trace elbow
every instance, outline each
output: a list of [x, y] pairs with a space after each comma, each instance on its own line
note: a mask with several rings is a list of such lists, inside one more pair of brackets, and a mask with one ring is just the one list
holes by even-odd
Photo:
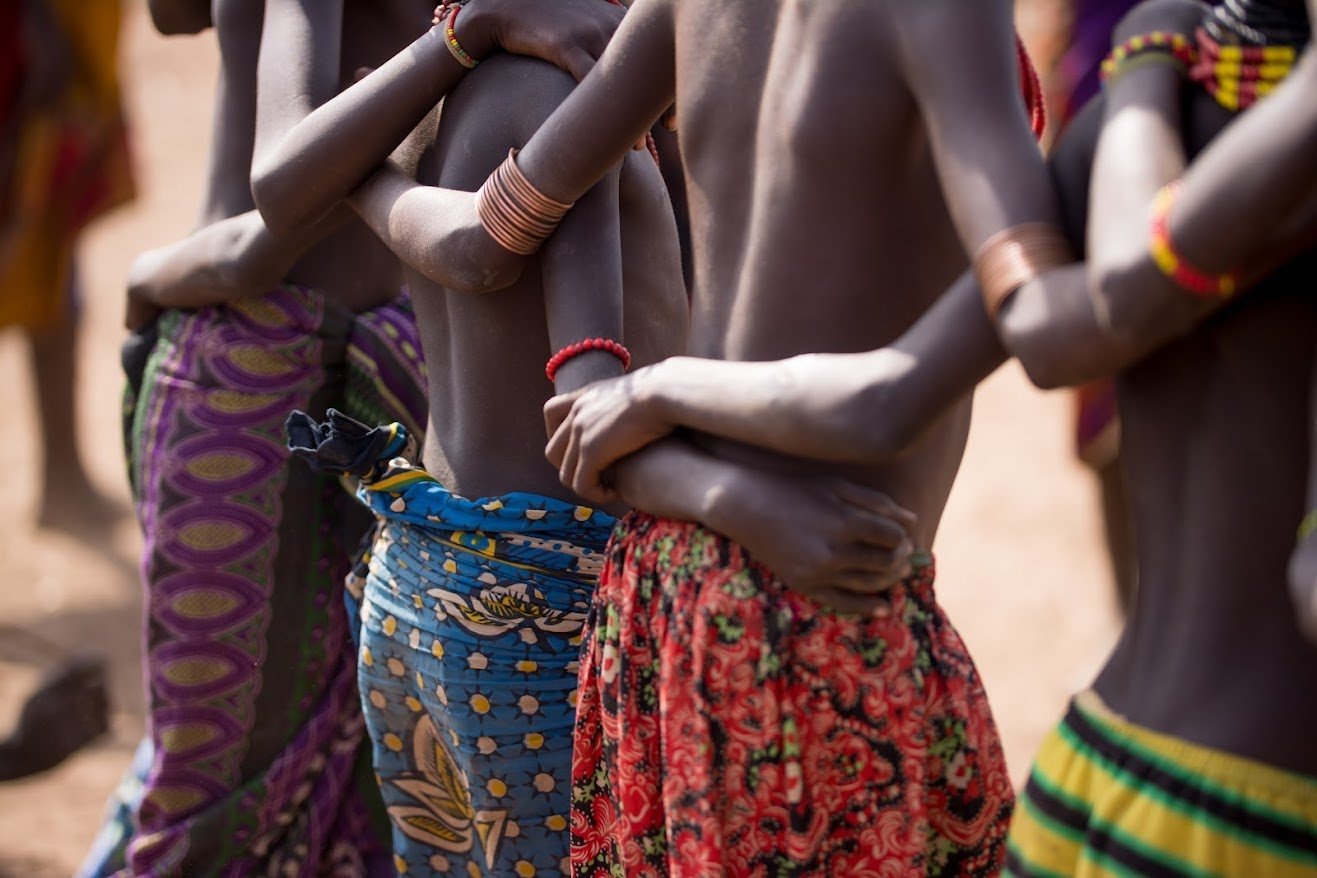
[[1078, 376], [1072, 364], [1064, 362], [1047, 351], [1035, 351], [1029, 344], [1022, 344], [1012, 338], [1013, 345], [1012, 349], [1031, 383], [1040, 390], [1051, 390], [1083, 383], [1084, 379]]
[[267, 229], [276, 236], [288, 235], [311, 220], [303, 211], [299, 211], [297, 189], [288, 178], [288, 173], [277, 163], [266, 160], [254, 162], [252, 170], [251, 187], [253, 201]]
[[1109, 376], [1115, 372], [1112, 353], [1119, 347], [1105, 333], [1097, 339], [1056, 336], [1044, 331], [1033, 335], [1007, 332], [1004, 341], [1021, 365], [1031, 383], [1040, 390], [1052, 390], [1080, 385]]
[[467, 294], [481, 294], [497, 292], [511, 286], [520, 279], [524, 263], [519, 261], [513, 264], [496, 266], [472, 266], [464, 268], [455, 268], [451, 265], [437, 266], [424, 272], [425, 276], [436, 283], [456, 292]]
[[478, 294], [495, 292], [508, 288], [519, 280], [528, 258], [511, 253], [494, 243], [480, 228], [477, 241], [465, 234], [450, 234], [429, 242], [426, 246], [427, 253], [423, 264], [416, 266], [420, 273], [437, 284], [459, 293]]

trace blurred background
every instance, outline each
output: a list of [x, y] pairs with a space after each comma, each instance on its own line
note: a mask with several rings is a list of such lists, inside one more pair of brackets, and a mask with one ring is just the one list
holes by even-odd
[[[76, 429], [91, 483], [108, 503], [63, 528], [41, 527], [42, 449], [27, 339], [13, 328], [0, 330], [0, 471], [9, 472], [0, 500], [0, 737], [12, 726], [24, 701], [56, 659], [55, 650], [102, 653], [109, 660], [110, 731], [55, 769], [27, 779], [0, 783], [0, 876], [68, 876], [80, 861], [101, 819], [103, 805], [143, 733], [140, 645], [141, 592], [136, 575], [140, 540], [129, 510], [120, 424], [122, 379], [118, 359], [125, 273], [136, 252], [175, 240], [190, 230], [199, 203], [217, 57], [213, 36], [162, 38], [152, 30], [142, 0], [126, 0], [119, 49], [119, 66], [132, 148], [137, 198], [90, 226], [77, 247], [82, 290], [77, 371]], [[1072, 692], [1087, 685], [1117, 634], [1118, 615], [1101, 528], [1095, 476], [1074, 454], [1074, 402], [1070, 394], [1036, 392], [1013, 365], [995, 375], [979, 392], [969, 449], [937, 543], [939, 594], [980, 665], [1004, 740], [1013, 777], [1021, 783], [1030, 755]], [[1065, 0], [1020, 0], [1019, 27], [1045, 75], [1068, 39], [1069, 10]]]

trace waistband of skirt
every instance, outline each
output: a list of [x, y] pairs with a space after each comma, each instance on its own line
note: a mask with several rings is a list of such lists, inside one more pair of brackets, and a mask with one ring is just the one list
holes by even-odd
[[358, 489], [358, 498], [383, 519], [405, 522], [421, 527], [441, 531], [516, 533], [543, 536], [557, 534], [572, 540], [601, 545], [606, 541], [616, 521], [611, 515], [596, 509], [533, 493], [513, 492], [494, 497], [468, 499], [450, 491], [424, 470], [396, 458], [383, 476], [375, 480], [362, 482]]

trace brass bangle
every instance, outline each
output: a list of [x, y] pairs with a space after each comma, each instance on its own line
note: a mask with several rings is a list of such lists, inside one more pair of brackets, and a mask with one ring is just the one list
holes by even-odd
[[516, 149], [510, 151], [507, 159], [494, 171], [477, 192], [476, 206], [479, 219], [490, 236], [504, 248], [519, 255], [532, 255], [555, 229], [572, 205], [549, 198], [534, 186], [515, 164]]
[[995, 320], [1004, 302], [1022, 285], [1047, 270], [1075, 261], [1069, 242], [1056, 227], [1047, 223], [1035, 222], [1022, 224], [1002, 230], [987, 240], [979, 249], [974, 260], [974, 269], [988, 313]]

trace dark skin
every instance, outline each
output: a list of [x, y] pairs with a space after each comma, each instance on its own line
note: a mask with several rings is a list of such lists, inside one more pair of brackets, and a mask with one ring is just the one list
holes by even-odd
[[[965, 255], [1005, 225], [1055, 218], [1056, 207], [1041, 158], [1029, 134], [1016, 77], [1010, 4], [929, 2], [901, 8], [832, 6], [805, 14], [792, 3], [738, 4], [650, 0], [634, 7], [598, 66], [529, 141], [518, 162], [527, 176], [551, 197], [571, 202], [589, 189], [676, 100], [690, 205], [694, 258], [690, 349], [696, 355], [733, 360], [765, 359], [807, 351], [858, 351], [891, 341], [911, 325], [966, 263]], [[919, 517], [910, 537], [915, 545], [930, 545], [966, 439], [968, 402], [950, 410], [915, 451], [894, 465], [834, 464], [696, 434], [654, 445], [615, 470], [615, 492], [567, 479], [573, 490], [600, 501], [618, 497], [639, 508], [671, 514], [651, 497], [655, 484], [693, 492], [704, 505], [699, 521], [718, 517], [733, 538], [748, 509], [731, 510], [722, 491], [706, 489], [700, 468], [679, 463], [694, 447], [720, 461], [744, 464], [777, 478], [844, 479], [886, 494]], [[412, 124], [424, 107], [408, 107], [402, 96], [425, 81], [425, 56], [418, 50], [358, 96], [362, 114], [369, 105], [375, 126], [339, 127], [341, 149], [332, 152], [309, 126], [286, 160], [316, 166], [329, 193], [358, 185], [380, 150], [390, 148], [381, 120], [397, 118], [399, 129]], [[446, 189], [430, 197], [431, 244], [455, 255], [440, 270], [451, 289], [483, 290], [511, 283], [526, 263], [498, 247], [479, 226], [470, 194]], [[837, 569], [812, 582], [745, 542], [792, 585], [809, 594], [872, 591], [878, 577]], [[852, 558], [878, 558], [887, 547], [856, 545]], [[301, 215], [313, 217], [328, 206], [312, 203]], [[948, 54], [963, 62], [950, 66], [936, 59]], [[808, 309], [799, 304], [803, 290], [812, 290]], [[873, 211], [873, 198], [882, 197], [886, 210]]]
[[[336, 197], [352, 192], [351, 204], [410, 267], [432, 380], [432, 422], [425, 452], [425, 466], [448, 486], [470, 497], [503, 492], [511, 487], [571, 498], [541, 457], [542, 364], [553, 348], [587, 334], [614, 335], [614, 331], [580, 332], [586, 314], [598, 321], [605, 313], [591, 297], [606, 287], [619, 246], [601, 246], [603, 225], [576, 215], [601, 210], [591, 187], [537, 259], [486, 268], [469, 261], [469, 250], [449, 244], [472, 227], [471, 193], [512, 145], [522, 144], [566, 94], [563, 81], [549, 97], [534, 97], [532, 71], [492, 59], [449, 99], [436, 148], [437, 168], [418, 183], [393, 166], [375, 170], [381, 159], [430, 108], [434, 87], [457, 66], [436, 33], [428, 35], [300, 123], [258, 167], [254, 189], [272, 229], [287, 228], [326, 215]], [[816, 561], [817, 596], [851, 612], [879, 612], [878, 602], [856, 593], [900, 574], [912, 544], [905, 532], [914, 519], [872, 487], [842, 477], [808, 480], [790, 472], [754, 470], [678, 441], [650, 454], [644, 487], [623, 495], [628, 503], [681, 518], [701, 520], [790, 565], [805, 557]], [[622, 222], [621, 246], [625, 339], [640, 363], [676, 350], [671, 331], [684, 323], [685, 303], [669, 209], [648, 154], [631, 149], [663, 107], [621, 145], [606, 168], [623, 159], [621, 181], [605, 176], [604, 186], [619, 186]], [[560, 372], [559, 389], [617, 373], [617, 362], [605, 354], [589, 354]], [[781, 509], [814, 509], [810, 526], [782, 536]], [[488, 388], [470, 376], [496, 373], [506, 378], [496, 407], [488, 403]], [[477, 30], [463, 31], [465, 15], [458, 20], [459, 42], [478, 58], [484, 50]], [[468, 295], [511, 285], [493, 297]], [[580, 320], [555, 318], [575, 311]], [[450, 148], [460, 141], [466, 155]]]
[[[1300, 540], [1291, 557], [1288, 570], [1290, 593], [1299, 627], [1310, 641], [1317, 644], [1317, 530]], [[1315, 364], [1312, 380], [1312, 399], [1309, 411], [1309, 423], [1311, 434], [1306, 510], [1317, 508], [1317, 455], [1317, 364]]]
[[[207, 183], [197, 229], [182, 241], [141, 254], [130, 271], [126, 323], [131, 330], [147, 325], [162, 308], [194, 308], [261, 293], [283, 280], [315, 286], [356, 311], [371, 307], [395, 296], [402, 278], [397, 262], [383, 245], [346, 210], [319, 223], [299, 222], [272, 233], [254, 206], [250, 181], [257, 134], [257, 73], [266, 4], [220, 0], [158, 0], [150, 3], [154, 23], [165, 33], [192, 33], [214, 20], [222, 52]], [[275, 21], [275, 33], [288, 40], [282, 52], [270, 54], [267, 94], [277, 110], [264, 113], [262, 143], [271, 142], [354, 77], [359, 68], [378, 65], [428, 27], [432, 4], [406, 0], [377, 3], [351, 0], [326, 8], [320, 3], [299, 25], [295, 11]], [[594, 0], [567, 0], [561, 8], [548, 9], [533, 0], [486, 0], [472, 20], [486, 44], [526, 49], [583, 76], [605, 46], [619, 15], [599, 14]], [[310, 21], [333, 22], [335, 32], [327, 40], [309, 41]], [[466, 72], [460, 67], [434, 86], [435, 102]], [[286, 103], [275, 102], [276, 91]]]
[[[50, 326], [25, 328], [37, 393], [42, 455], [42, 488], [37, 518], [39, 526], [61, 528], [77, 533], [100, 531], [124, 511], [93, 488], [78, 448], [76, 423], [78, 338], [77, 311], [71, 304], [78, 294], [77, 265], [72, 261], [68, 267], [68, 288], [47, 291], [48, 295], [65, 298], [69, 303]], [[0, 132], [0, 180], [11, 186], [23, 122], [46, 109], [62, 95], [79, 60], [53, 11], [45, 0], [24, 0], [19, 16], [25, 48], [18, 103]], [[9, 207], [1, 202], [12, 193], [0, 192], [0, 211]]]
[[[982, 311], [974, 321], [975, 283], [967, 275], [891, 349], [848, 357], [807, 357], [771, 364], [707, 365], [697, 383], [691, 360], [661, 367], [553, 404], [549, 414], [566, 419], [556, 441], [588, 450], [576, 456], [578, 470], [597, 473], [642, 436], [662, 435], [668, 422], [744, 437], [753, 422], [774, 447], [835, 460], [895, 453], [966, 386], [995, 366], [1010, 348], [1040, 385], [1053, 386], [1115, 373], [1124, 428], [1125, 474], [1132, 491], [1141, 588], [1123, 637], [1094, 686], [1113, 708], [1141, 725], [1292, 770], [1317, 774], [1308, 732], [1317, 717], [1316, 651], [1302, 639], [1284, 583], [1294, 525], [1304, 510], [1304, 485], [1295, 475], [1310, 457], [1310, 384], [1317, 320], [1309, 292], [1317, 261], [1306, 253], [1260, 283], [1238, 305], [1188, 296], [1160, 274], [1147, 255], [1146, 211], [1157, 188], [1184, 172], [1184, 194], [1173, 215], [1172, 234], [1178, 247], [1206, 270], [1270, 266], [1314, 240], [1317, 187], [1311, 160], [1317, 113], [1310, 100], [1317, 66], [1309, 54], [1282, 89], [1223, 132], [1232, 117], [1169, 66], [1143, 68], [1120, 79], [1074, 126], [1058, 148], [1052, 167], [1074, 238], [1087, 218], [1087, 265], [1050, 271], [1015, 294], [1000, 315], [1001, 345], [995, 353]], [[1190, 31], [1202, 12], [1197, 5], [1167, 2], [1140, 6], [1115, 38], [1154, 29]], [[1300, 587], [1312, 582], [1303, 551], [1290, 567]], [[605, 404], [626, 406], [634, 415], [600, 416]], [[805, 415], [790, 431], [786, 411]], [[712, 386], [724, 405], [713, 415]], [[1185, 163], [1211, 142], [1187, 174]], [[1311, 607], [1309, 586], [1295, 589]]]

